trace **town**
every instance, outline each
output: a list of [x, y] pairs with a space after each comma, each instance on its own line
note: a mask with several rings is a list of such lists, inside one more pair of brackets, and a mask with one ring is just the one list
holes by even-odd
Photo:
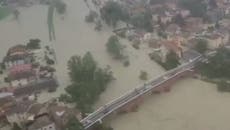
[[[6, 55], [3, 55], [0, 64], [0, 130], [81, 130], [85, 129], [100, 130], [115, 130], [120, 127], [114, 128], [108, 124], [104, 123], [104, 118], [112, 113], [129, 113], [135, 106], [135, 112], [139, 104], [138, 97], [150, 92], [152, 96], [160, 93], [171, 92], [172, 88], [168, 86], [192, 73], [191, 77], [195, 80], [199, 80], [214, 84], [217, 88], [218, 92], [230, 92], [230, 85], [229, 81], [230, 69], [228, 68], [230, 55], [230, 0], [81, 0], [88, 12], [81, 20], [92, 30], [99, 35], [109, 34], [108, 38], [101, 38], [106, 40], [104, 47], [110, 61], [122, 64], [120, 68], [127, 69], [131, 67], [135, 59], [139, 53], [135, 54], [136, 57], [129, 54], [142, 51], [150, 61], [161, 67], [164, 73], [158, 74], [152, 80], [149, 68], [138, 71], [139, 75], [135, 76], [140, 80], [141, 85], [136, 88], [132, 88], [128, 93], [118, 93], [124, 95], [111, 102], [107, 103], [110, 99], [104, 101], [101, 107], [94, 106], [109, 85], [119, 80], [117, 72], [121, 73], [122, 69], [114, 73], [114, 66], [107, 65], [104, 69], [97, 61], [99, 56], [93, 54], [100, 50], [93, 46], [93, 51], [83, 51], [79, 50], [78, 56], [71, 53], [72, 57], [63, 56], [60, 52], [66, 53], [72, 49], [66, 42], [66, 48], [57, 49], [55, 42], [59, 40], [64, 42], [61, 35], [65, 35], [66, 28], [61, 28], [64, 34], [57, 32], [59, 22], [62, 22], [69, 18], [69, 5], [62, 0], [0, 0], [0, 21], [11, 17], [20, 24], [23, 15], [21, 10], [40, 7], [47, 7], [48, 17], [47, 16], [48, 39], [41, 38], [35, 33], [23, 43], [15, 43], [11, 46], [7, 46], [8, 50], [1, 50]], [[65, 68], [59, 64], [58, 60], [70, 58], [65, 64]], [[88, 30], [82, 29], [86, 32], [79, 32], [80, 37], [87, 37]], [[69, 77], [69, 79], [63, 83], [63, 76], [66, 72]], [[42, 94], [51, 95], [58, 95], [53, 97], [46, 97]], [[68, 72], [62, 71], [60, 68], [66, 69], [66, 64]], [[78, 48], [84, 47], [83, 42]], [[139, 56], [141, 60], [147, 58]], [[104, 34], [107, 29], [111, 31]], [[73, 32], [74, 27], [70, 27]], [[122, 43], [127, 40], [126, 44]]]

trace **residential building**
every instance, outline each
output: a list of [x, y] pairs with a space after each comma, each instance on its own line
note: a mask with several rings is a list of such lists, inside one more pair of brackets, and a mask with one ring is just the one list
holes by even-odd
[[48, 117], [48, 115], [43, 115], [36, 117], [34, 121], [30, 124], [27, 126], [27, 130], [57, 130], [55, 123], [49, 119], [51, 118]]

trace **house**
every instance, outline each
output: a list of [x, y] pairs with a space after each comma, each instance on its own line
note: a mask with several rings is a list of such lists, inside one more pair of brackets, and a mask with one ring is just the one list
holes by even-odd
[[50, 119], [48, 115], [44, 114], [45, 115], [41, 115], [35, 118], [35, 119], [32, 123], [27, 126], [27, 130], [57, 130], [55, 123], [52, 121]]
[[19, 65], [31, 63], [32, 58], [31, 55], [27, 54], [29, 53], [24, 53], [22, 54], [12, 55], [8, 55], [4, 57], [3, 62], [5, 66], [6, 69], [8, 69], [14, 66]]
[[209, 35], [206, 35], [205, 37], [208, 42], [208, 45], [209, 49], [215, 49], [223, 45], [224, 45], [223, 40], [223, 38], [221, 34], [217, 33], [213, 33]]
[[179, 25], [175, 24], [171, 24], [169, 25], [168, 25], [166, 29], [165, 28], [165, 32], [170, 36], [173, 36], [181, 33], [181, 29]]
[[190, 11], [185, 9], [180, 9], [179, 14], [183, 17], [181, 18], [185, 18], [189, 16], [190, 16]]
[[18, 65], [14, 66], [11, 68], [10, 68], [8, 77], [10, 81], [10, 85], [13, 87], [24, 86], [31, 82], [36, 80], [36, 76], [35, 72], [32, 68], [32, 65], [30, 64], [21, 64], [23, 65]]
[[223, 9], [222, 9], [216, 8], [218, 9], [209, 10], [207, 13], [208, 18], [211, 23], [215, 23], [222, 19], [224, 17], [224, 13], [225, 13]]
[[16, 87], [14, 91], [13, 92], [15, 97], [21, 97], [27, 95], [31, 95], [39, 91], [43, 90], [54, 91], [58, 86], [58, 84], [55, 78], [46, 78], [48, 79], [38, 80], [37, 79], [36, 83], [32, 83], [28, 84], [25, 86], [20, 87]]
[[0, 95], [0, 119], [5, 118], [5, 113], [8, 108], [9, 110], [9, 106], [10, 108], [14, 102], [15, 101], [13, 96], [12, 93], [5, 92], [1, 92]]
[[82, 119], [82, 115], [81, 114], [78, 110], [66, 107], [67, 106], [61, 106], [57, 104], [50, 104], [47, 109], [48, 109], [48, 112], [50, 116], [56, 124], [58, 128], [63, 129], [65, 128], [68, 122], [71, 117], [75, 117], [76, 119], [80, 120]]
[[180, 59], [182, 56], [182, 50], [183, 52], [182, 47], [182, 41], [181, 41], [178, 39], [174, 39], [172, 40], [166, 40], [161, 43], [161, 47], [160, 49], [162, 61], [165, 61], [166, 59], [166, 55], [171, 51], [173, 51]]
[[22, 54], [27, 53], [27, 49], [25, 45], [17, 45], [15, 46], [14, 46], [10, 48], [9, 49], [7, 53], [7, 56], [19, 55]]
[[6, 115], [7, 120], [10, 124], [17, 123], [20, 127], [22, 124], [22, 123], [26, 121], [28, 117], [27, 113], [33, 104], [35, 104], [35, 102], [33, 101], [28, 100], [24, 101], [18, 101], [17, 103], [17, 101], [12, 104], [12, 106], [7, 109], [5, 113]]
[[194, 34], [203, 30], [203, 22], [202, 18], [192, 17], [188, 17], [190, 18], [185, 19], [185, 25], [182, 29], [183, 31], [188, 32], [192, 34]]

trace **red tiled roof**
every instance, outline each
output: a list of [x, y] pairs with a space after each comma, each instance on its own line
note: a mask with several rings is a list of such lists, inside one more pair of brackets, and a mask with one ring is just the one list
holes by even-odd
[[13, 55], [11, 54], [19, 52], [22, 53], [26, 53], [27, 50], [25, 45], [17, 45], [12, 47], [8, 50], [7, 55]]
[[169, 50], [171, 50], [175, 52], [181, 51], [181, 46], [180, 48], [178, 42], [174, 41], [176, 40], [169, 40], [171, 41], [168, 40], [161, 43]]
[[22, 72], [27, 72], [32, 70], [32, 65], [30, 64], [21, 64], [23, 65], [18, 65], [14, 66], [11, 68], [10, 69], [10, 75]]

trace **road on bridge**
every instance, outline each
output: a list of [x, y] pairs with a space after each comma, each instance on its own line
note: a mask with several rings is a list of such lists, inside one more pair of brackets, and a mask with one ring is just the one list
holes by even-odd
[[204, 58], [200, 55], [192, 60], [179, 66], [176, 68], [168, 71], [162, 75], [149, 81], [143, 85], [140, 86], [130, 91], [118, 98], [112, 101], [101, 107], [83, 119], [82, 118], [81, 122], [86, 130], [88, 128], [90, 127], [96, 123], [101, 121], [104, 118], [113, 112], [130, 102], [136, 99], [140, 96], [143, 95], [152, 90], [156, 87], [162, 84], [180, 74], [193, 68], [195, 64], [203, 59]]

